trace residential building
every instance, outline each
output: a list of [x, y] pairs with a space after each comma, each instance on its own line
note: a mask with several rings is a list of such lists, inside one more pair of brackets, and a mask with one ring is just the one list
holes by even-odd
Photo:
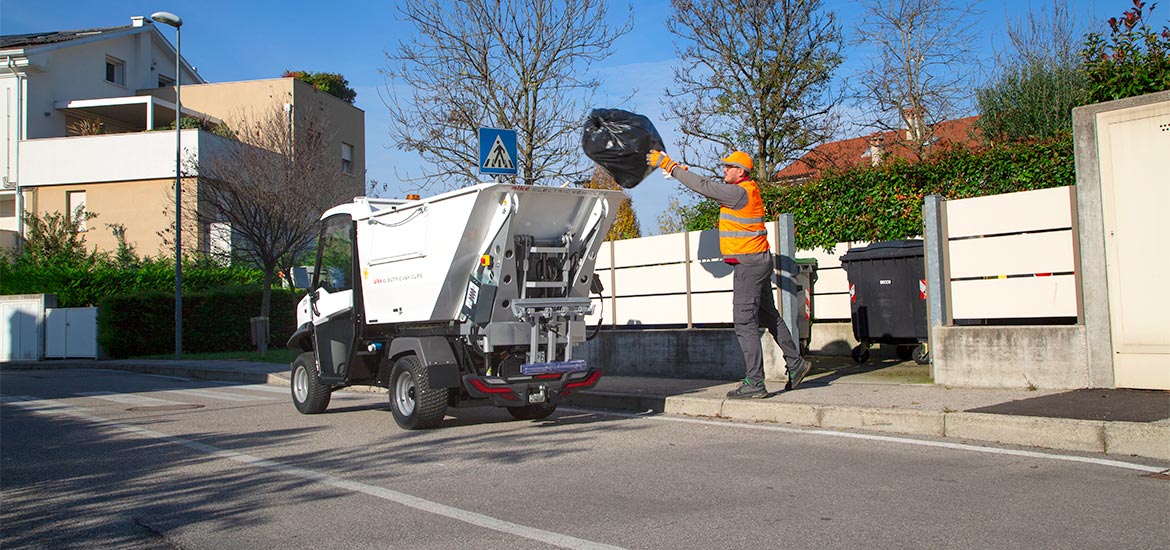
[[934, 125], [923, 148], [912, 147], [912, 132], [908, 129], [879, 132], [870, 135], [825, 143], [813, 149], [796, 161], [780, 170], [775, 177], [776, 182], [787, 184], [799, 183], [816, 177], [824, 170], [843, 170], [856, 166], [880, 164], [883, 160], [896, 157], [913, 161], [918, 159], [920, 150], [939, 151], [959, 146], [973, 147], [979, 143], [979, 135], [975, 126], [978, 116], [974, 116], [948, 121], [944, 121]]
[[[128, 26], [0, 37], [0, 94], [6, 99], [3, 121], [3, 184], [0, 188], [0, 248], [15, 245], [21, 210], [42, 216], [53, 211], [71, 215], [79, 205], [96, 216], [85, 227], [86, 246], [109, 252], [118, 245], [111, 227], [123, 227], [125, 240], [141, 255], [173, 256], [167, 237], [174, 225], [175, 139], [175, 49], [150, 19], [134, 16]], [[297, 139], [297, 122], [312, 113], [329, 121], [328, 146], [336, 151], [342, 181], [352, 195], [363, 195], [365, 166], [364, 113], [354, 106], [292, 78], [209, 84], [183, 59], [181, 95], [183, 115], [231, 127], [268, 109], [282, 109], [288, 117], [289, 139]], [[199, 209], [199, 163], [202, 153], [223, 146], [224, 139], [204, 129], [181, 130], [184, 209], [190, 197]], [[209, 251], [225, 229], [183, 218], [184, 249]]]

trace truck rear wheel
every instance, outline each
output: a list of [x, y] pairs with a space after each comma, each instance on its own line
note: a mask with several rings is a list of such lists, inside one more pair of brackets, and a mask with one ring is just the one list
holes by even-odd
[[389, 390], [389, 399], [394, 419], [399, 426], [405, 429], [424, 429], [437, 427], [445, 416], [448, 398], [448, 389], [444, 388], [434, 389], [430, 388], [427, 373], [416, 356], [408, 355], [396, 361], [391, 372]]
[[330, 387], [321, 383], [318, 376], [315, 352], [306, 352], [299, 355], [292, 364], [290, 385], [293, 404], [301, 414], [316, 414], [324, 411], [329, 404], [331, 393]]
[[517, 407], [506, 407], [509, 413], [517, 420], [537, 420], [545, 418], [551, 415], [556, 409], [557, 405], [546, 403], [540, 403]]

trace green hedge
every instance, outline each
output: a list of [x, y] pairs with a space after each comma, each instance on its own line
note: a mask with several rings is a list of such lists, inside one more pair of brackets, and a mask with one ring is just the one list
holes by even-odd
[[[124, 268], [111, 265], [59, 265], [33, 265], [28, 263], [0, 261], [0, 295], [17, 294], [55, 294], [59, 307], [82, 307], [96, 305], [108, 296], [152, 291], [170, 292], [173, 300], [174, 286], [174, 268], [172, 262], [156, 260], [142, 262], [133, 268]], [[185, 263], [183, 273], [183, 294], [198, 292], [228, 286], [260, 285], [262, 281], [261, 271], [248, 267], [224, 267], [189, 264]]]
[[[111, 295], [100, 302], [98, 320], [98, 340], [103, 350], [112, 358], [173, 353], [174, 349], [174, 294], [158, 291], [149, 291], [127, 295]], [[188, 353], [229, 352], [254, 348], [250, 338], [250, 319], [259, 314], [262, 295], [261, 288], [254, 287], [229, 287], [183, 294], [183, 350]], [[269, 347], [282, 347], [295, 329], [295, 309], [299, 296], [293, 291], [272, 290], [269, 325], [271, 338]]]
[[[926, 161], [914, 163], [899, 160], [877, 167], [859, 167], [840, 172], [828, 172], [818, 179], [800, 185], [764, 186], [762, 192], [768, 217], [773, 218], [782, 213], [794, 214], [796, 246], [801, 249], [831, 249], [837, 242], [898, 240], [921, 235], [923, 198], [932, 193], [956, 199], [1071, 185], [1075, 184], [1075, 167], [1071, 134], [1042, 142], [993, 145], [976, 150], [960, 149], [936, 154]], [[684, 229], [691, 231], [717, 227], [718, 204], [708, 199], [683, 209]]]

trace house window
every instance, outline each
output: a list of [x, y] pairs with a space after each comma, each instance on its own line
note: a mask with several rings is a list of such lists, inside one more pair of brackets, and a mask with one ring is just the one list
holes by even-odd
[[353, 154], [353, 145], [342, 142], [341, 166], [343, 173], [352, 175], [354, 173]]
[[108, 56], [106, 58], [106, 81], [122, 86], [125, 86], [125, 62], [116, 58]]
[[158, 79], [158, 87], [162, 88], [171, 87], [175, 86], [175, 80], [171, 77], [159, 74]]
[[77, 231], [87, 231], [85, 214], [86, 210], [86, 191], [72, 191], [66, 193], [66, 197], [68, 210], [68, 218], [71, 223], [76, 223]]
[[13, 196], [0, 196], [0, 218], [15, 218], [16, 214], [15, 203], [16, 203], [14, 194]]

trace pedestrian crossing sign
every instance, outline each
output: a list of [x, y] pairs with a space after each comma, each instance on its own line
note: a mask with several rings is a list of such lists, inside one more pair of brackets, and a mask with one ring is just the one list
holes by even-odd
[[479, 142], [479, 174], [496, 175], [517, 175], [517, 135], [515, 130], [488, 128], [478, 128]]

